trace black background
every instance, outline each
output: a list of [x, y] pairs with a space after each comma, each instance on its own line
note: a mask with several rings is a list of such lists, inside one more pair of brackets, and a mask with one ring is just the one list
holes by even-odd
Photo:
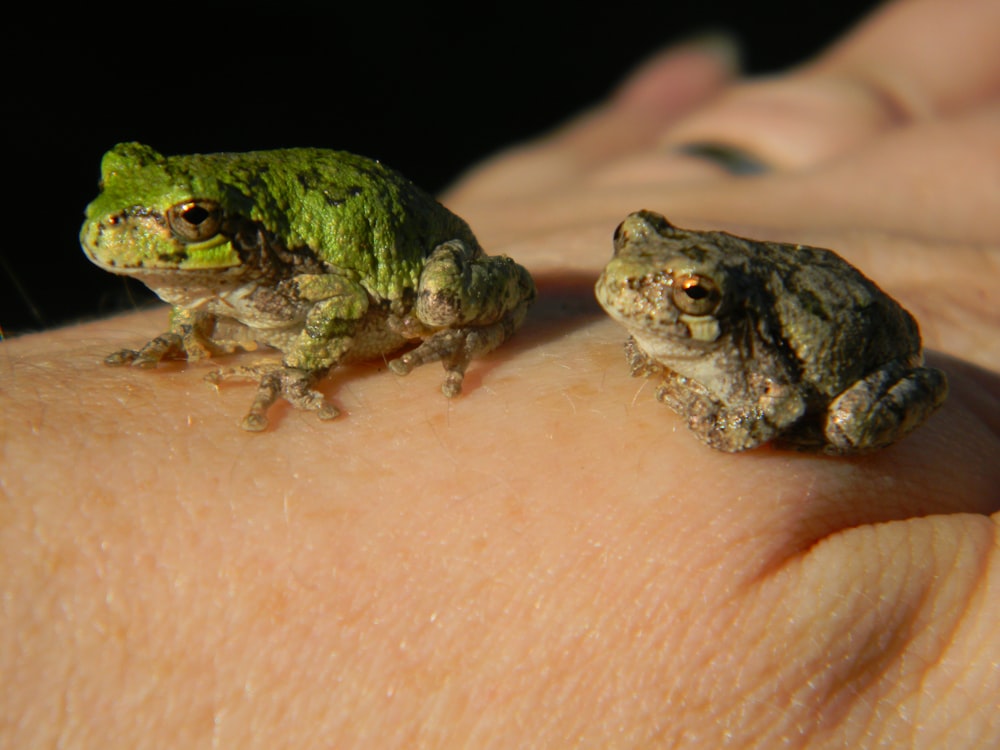
[[142, 285], [99, 271], [81, 253], [77, 238], [84, 205], [95, 196], [101, 154], [120, 140], [140, 140], [168, 154], [310, 145], [349, 150], [379, 159], [436, 193], [470, 165], [509, 144], [542, 133], [600, 99], [637, 64], [668, 43], [709, 31], [730, 30], [743, 44], [745, 69], [754, 74], [774, 72], [808, 58], [855, 23], [878, 3], [853, 0], [825, 3], [756, 1], [736, 3], [704, 0], [696, 3], [605, 3], [592, 12], [568, 3], [562, 11], [540, 4], [467, 5], [450, 11], [411, 4], [325, 4], [308, 13], [301, 4], [285, 3], [283, 12], [253, 12], [249, 3], [228, 7], [168, 5], [156, 16], [108, 6], [79, 26], [43, 18], [7, 24], [0, 47], [6, 140], [4, 233], [0, 253], [0, 327], [9, 336], [132, 308], [152, 298]]

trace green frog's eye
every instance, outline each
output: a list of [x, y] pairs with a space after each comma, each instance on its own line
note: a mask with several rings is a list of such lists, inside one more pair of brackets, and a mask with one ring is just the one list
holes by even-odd
[[170, 228], [177, 237], [186, 242], [200, 242], [211, 238], [219, 232], [221, 225], [221, 207], [213, 201], [207, 200], [196, 200], [175, 205], [167, 211], [167, 220]]
[[722, 296], [718, 286], [712, 278], [696, 274], [680, 276], [673, 282], [673, 300], [675, 305], [682, 313], [699, 316], [712, 314], [717, 310], [721, 302]]

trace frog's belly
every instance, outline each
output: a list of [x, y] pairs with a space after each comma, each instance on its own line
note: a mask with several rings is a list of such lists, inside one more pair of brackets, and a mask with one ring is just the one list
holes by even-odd
[[[217, 343], [234, 343], [246, 349], [252, 349], [263, 344], [283, 352], [294, 350], [303, 327], [301, 324], [277, 328], [253, 327], [231, 318], [218, 316], [210, 336]], [[384, 326], [384, 320], [374, 320], [366, 319], [355, 333], [351, 346], [343, 362], [358, 362], [381, 358], [400, 349], [407, 343], [407, 339]]]
[[352, 345], [344, 361], [363, 361], [379, 358], [397, 351], [407, 343], [407, 339], [387, 326], [387, 316], [379, 311], [369, 312], [354, 335]]

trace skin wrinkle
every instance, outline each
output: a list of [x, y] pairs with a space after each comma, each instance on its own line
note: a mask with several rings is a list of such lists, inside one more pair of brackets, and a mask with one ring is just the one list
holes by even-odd
[[[868, 566], [874, 576], [885, 576], [887, 570], [898, 571], [892, 574], [898, 581], [897, 586], [912, 590], [913, 586], [905, 584], [907, 577], [916, 573], [922, 581], [920, 588], [923, 593], [909, 602], [905, 610], [891, 612], [892, 619], [896, 624], [885, 630], [885, 618], [878, 618], [876, 622], [883, 623], [877, 631], [871, 631], [867, 658], [862, 651], [850, 664], [849, 673], [831, 684], [840, 686], [830, 700], [840, 700], [849, 705], [853, 691], [860, 695], [869, 694], [872, 690], [891, 693], [897, 681], [894, 675], [901, 669], [899, 657], [905, 652], [913, 653], [913, 643], [927, 643], [927, 637], [932, 637], [935, 642], [928, 645], [935, 651], [929, 656], [922, 656], [925, 673], [948, 646], [951, 634], [960, 624], [962, 611], [967, 611], [967, 606], [960, 607], [958, 614], [953, 603], [942, 613], [924, 614], [927, 601], [946, 596], [949, 589], [948, 581], [942, 581], [931, 571], [932, 567], [954, 568], [953, 564], [940, 558], [940, 544], [934, 544], [935, 551], [929, 558], [926, 552], [927, 535], [934, 536], [934, 527], [922, 523], [918, 533], [896, 541], [888, 548], [883, 544], [877, 545], [880, 551]], [[863, 540], [881, 537], [886, 525], [842, 532]], [[943, 634], [938, 632], [943, 617], [954, 618], [954, 625]], [[920, 620], [933, 620], [935, 626], [932, 632], [920, 624]], [[857, 545], [862, 552], [871, 548], [867, 540]], [[904, 547], [911, 553], [899, 562]], [[880, 607], [880, 602], [872, 601], [871, 606]], [[858, 687], [859, 678], [867, 683]], [[862, 574], [863, 579], [873, 580], [870, 576]], [[907, 521], [910, 526], [921, 521]], [[857, 632], [856, 625], [847, 632]], [[914, 572], [914, 562], [920, 568]]]
[[[869, 692], [877, 680], [877, 674], [867, 674], [865, 667], [874, 667], [883, 655], [879, 648], [872, 654], [875, 663], [860, 656], [845, 661], [847, 646], [853, 650], [857, 640], [855, 636], [864, 622], [873, 620], [872, 610], [876, 602], [866, 601], [867, 597], [857, 595], [852, 598], [840, 597], [829, 599], [826, 607], [817, 607], [807, 599], [802, 605], [809, 607], [808, 616], [802, 619], [798, 633], [786, 635], [781, 641], [793, 644], [810, 636], [814, 620], [840, 620], [843, 624], [825, 637], [823, 644], [816, 644], [818, 651], [811, 662], [790, 668], [792, 672], [801, 670], [800, 688], [787, 699], [792, 703], [811, 707], [812, 722], [809, 728], [799, 727], [803, 740], [817, 738], [849, 725], [849, 717], [855, 698]], [[884, 633], [880, 630], [866, 634], [868, 639], [884, 639]], [[860, 606], [870, 614], [859, 617], [853, 612]], [[782, 682], [787, 684], [789, 670], [785, 669]], [[808, 592], [812, 588], [807, 585], [800, 587]], [[842, 636], [848, 636], [846, 643]], [[822, 595], [822, 589], [816, 593]]]
[[919, 92], [907, 83], [906, 78], [890, 70], [884, 69], [878, 70], [866, 69], [848, 76], [847, 82], [857, 84], [863, 95], [867, 95], [875, 104], [875, 108], [883, 114], [884, 129], [888, 130], [903, 127], [914, 121], [931, 117], [933, 112], [928, 102], [920, 101]]
[[[954, 628], [946, 631], [945, 637], [935, 638], [949, 647], [936, 661], [928, 661], [923, 665], [924, 675], [916, 692], [922, 699], [914, 714], [920, 716], [918, 725], [931, 747], [960, 742], [962, 735], [969, 738], [968, 747], [988, 746], [989, 726], [991, 719], [994, 732], [997, 724], [991, 705], [981, 700], [982, 696], [997, 692], [1000, 686], [994, 663], [993, 674], [982, 680], [975, 680], [975, 672], [962, 679], [950, 680], [944, 685], [939, 684], [943, 673], [948, 674], [941, 667], [957, 659], [967, 658], [977, 665], [981, 654], [971, 654], [965, 657], [953, 655], [954, 650], [963, 648], [960, 644], [970, 642], [970, 638], [960, 638], [967, 619], [975, 610], [974, 603], [984, 599], [984, 589], [974, 590], [974, 583], [977, 579], [970, 574], [958, 579], [964, 590], [952, 597], [960, 602]], [[968, 535], [965, 531], [960, 539], [954, 532], [948, 534], [948, 541], [955, 550], [976, 556], [982, 563], [979, 569], [984, 571], [991, 555], [996, 555], [996, 526], [987, 519], [976, 525], [984, 533]], [[986, 633], [978, 638], [973, 637], [971, 643], [986, 645], [993, 635]], [[955, 580], [943, 582], [942, 590], [954, 586]], [[950, 616], [956, 607], [952, 604], [943, 609]], [[964, 573], [967, 569], [962, 566], [954, 566], [955, 573]], [[938, 730], [934, 729], [936, 716], [943, 718]], [[948, 701], [942, 701], [935, 696], [947, 695]], [[939, 535], [941, 529], [931, 529]], [[949, 524], [949, 532], [953, 529], [954, 524]], [[977, 715], [984, 719], [977, 722]], [[965, 707], [960, 706], [964, 699]]]

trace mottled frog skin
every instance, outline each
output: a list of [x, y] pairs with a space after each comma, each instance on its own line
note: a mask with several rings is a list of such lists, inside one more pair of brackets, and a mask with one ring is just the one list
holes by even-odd
[[268, 408], [280, 397], [325, 419], [339, 413], [312, 385], [332, 368], [345, 362], [386, 356], [415, 341], [419, 345], [388, 364], [401, 375], [422, 364], [441, 360], [447, 373], [442, 390], [448, 397], [458, 395], [469, 361], [503, 343], [522, 322], [536, 292], [530, 273], [507, 257], [486, 255], [466, 223], [402, 176], [375, 161], [345, 152], [306, 148], [270, 151], [165, 156], [139, 143], [116, 145], [102, 160], [101, 193], [87, 208], [80, 241], [88, 257], [103, 269], [139, 279], [173, 307], [168, 330], [138, 350], [122, 350], [107, 358], [108, 364], [152, 367], [165, 358], [201, 359], [265, 345], [282, 351], [282, 361], [219, 371], [211, 379], [250, 378], [259, 383], [256, 397], [241, 426], [252, 431], [266, 428]]
[[947, 379], [941, 370], [924, 366], [918, 327], [912, 316], [872, 282], [832, 251], [808, 246], [756, 241], [721, 232], [683, 230], [652, 211], [631, 213], [614, 233], [614, 255], [596, 284], [596, 296], [608, 314], [630, 333], [625, 352], [633, 376], [658, 376], [657, 398], [683, 417], [696, 436], [711, 447], [728, 452], [744, 451], [770, 441], [781, 446], [841, 455], [870, 452], [889, 445], [920, 425], [947, 397]]

